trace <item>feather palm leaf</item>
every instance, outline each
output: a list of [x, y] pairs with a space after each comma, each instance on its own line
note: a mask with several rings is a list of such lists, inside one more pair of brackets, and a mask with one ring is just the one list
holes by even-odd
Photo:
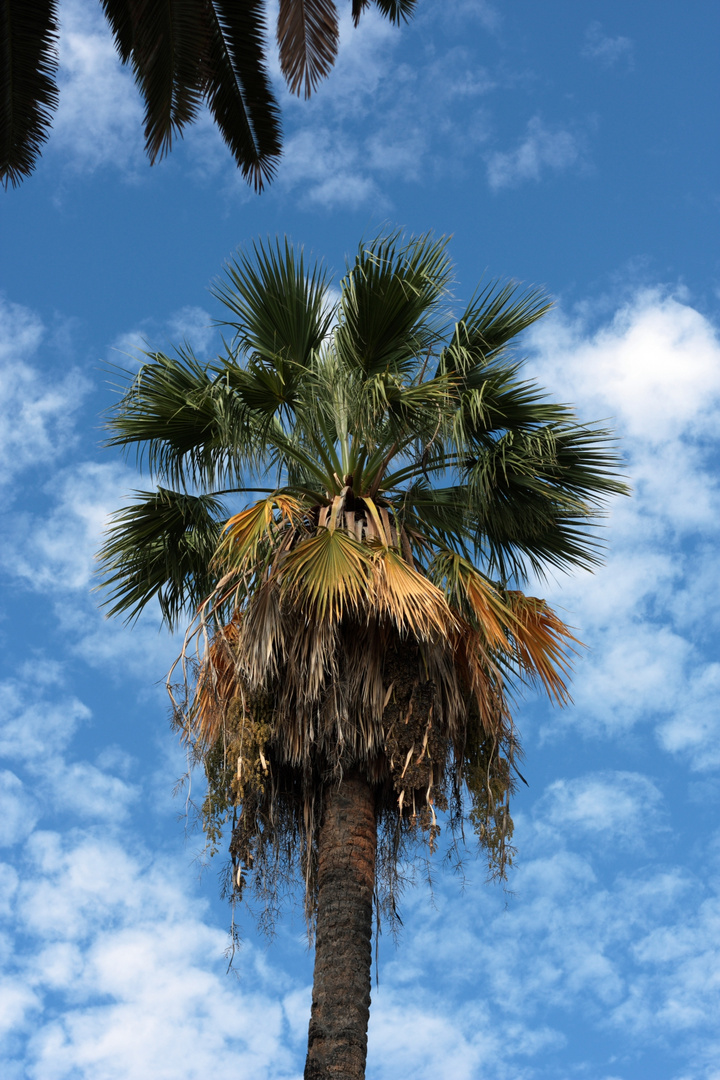
[[[145, 106], [145, 148], [152, 164], [168, 152], [205, 103], [244, 178], [259, 192], [274, 176], [282, 149], [280, 112], [267, 70], [266, 5], [260, 0], [101, 0], [121, 61], [131, 67]], [[0, 183], [16, 186], [34, 170], [58, 103], [57, 70], [58, 0], [0, 0]], [[277, 24], [277, 39], [281, 69], [291, 91], [308, 97], [331, 70], [338, 52], [339, 30], [335, 0], [280, 0]], [[416, 0], [375, 0], [375, 7], [392, 23], [404, 22], [412, 15]], [[353, 2], [352, 13], [355, 26], [370, 1]]]

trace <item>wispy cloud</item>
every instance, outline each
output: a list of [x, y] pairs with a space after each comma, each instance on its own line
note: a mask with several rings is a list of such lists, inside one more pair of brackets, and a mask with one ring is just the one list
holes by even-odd
[[91, 172], [106, 165], [131, 173], [143, 160], [143, 108], [130, 70], [120, 63], [108, 25], [98, 5], [84, 0], [65, 0], [62, 7], [62, 23], [60, 39], [60, 103], [54, 122], [48, 151], [62, 154], [65, 164], [74, 171]]
[[49, 382], [41, 372], [28, 363], [28, 359], [34, 356], [45, 336], [45, 328], [37, 314], [22, 306], [8, 302], [0, 294], [0, 484], [7, 485], [23, 470], [49, 462], [69, 448], [76, 419], [76, 413], [90, 387], [80, 372], [72, 371], [60, 379]]
[[487, 175], [489, 186], [494, 190], [516, 187], [527, 181], [539, 181], [546, 173], [558, 173], [578, 165], [582, 158], [582, 147], [577, 135], [561, 128], [549, 129], [537, 115], [529, 121], [525, 137], [514, 150], [504, 152], [496, 151], [489, 156], [487, 163]]
[[582, 50], [582, 56], [598, 61], [602, 65], [609, 68], [621, 64], [627, 69], [631, 69], [634, 63], [634, 45], [631, 39], [621, 35], [614, 37], [605, 34], [600, 23], [596, 21], [590, 24], [586, 31], [585, 38], [585, 44]]
[[149, 316], [139, 325], [120, 334], [111, 344], [106, 357], [108, 364], [126, 371], [134, 369], [147, 360], [146, 352], [164, 351], [187, 345], [203, 360], [211, 351], [219, 346], [218, 330], [209, 311], [196, 305], [187, 305], [171, 313], [164, 321]]
[[[277, 181], [279, 188], [298, 194], [305, 205], [332, 208], [373, 204], [383, 209], [392, 206], [392, 181], [420, 183], [440, 175], [446, 180], [449, 157], [458, 171], [488, 137], [488, 124], [480, 103], [496, 86], [496, 81], [468, 48], [433, 49], [431, 55], [415, 54], [412, 65], [398, 58], [403, 42], [402, 33], [370, 9], [355, 31], [346, 12], [341, 19], [341, 47], [333, 73], [310, 102], [298, 102], [280, 88], [287, 126], [287, 144]], [[471, 115], [458, 116], [458, 101], [471, 106]]]

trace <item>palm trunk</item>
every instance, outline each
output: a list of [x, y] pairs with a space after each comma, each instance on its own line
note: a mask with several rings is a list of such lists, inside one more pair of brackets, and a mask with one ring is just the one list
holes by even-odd
[[366, 778], [355, 773], [346, 776], [339, 787], [330, 787], [326, 792], [323, 822], [319, 834], [318, 901], [313, 995], [304, 1080], [364, 1080], [367, 1051], [367, 1030], [370, 1006], [372, 917], [377, 835], [377, 825], [373, 792]]

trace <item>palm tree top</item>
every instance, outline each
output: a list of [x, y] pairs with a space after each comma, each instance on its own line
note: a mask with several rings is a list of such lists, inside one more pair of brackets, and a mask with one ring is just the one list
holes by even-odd
[[[160, 486], [120, 515], [105, 551], [114, 612], [135, 615], [157, 594], [169, 623], [207, 598], [212, 575], [188, 573], [194, 547], [205, 556], [217, 547], [219, 527], [244, 503], [264, 493], [277, 512], [280, 498], [295, 500], [296, 513], [369, 512], [378, 536], [384, 514], [390, 514], [411, 564], [432, 577], [448, 551], [505, 585], [523, 583], [529, 574], [597, 564], [599, 539], [596, 527], [607, 497], [624, 490], [612, 434], [598, 425], [580, 423], [570, 406], [551, 402], [537, 384], [523, 376], [515, 339], [549, 309], [546, 295], [508, 283], [488, 282], [475, 293], [458, 319], [450, 317], [452, 270], [445, 240], [426, 236], [406, 238], [398, 232], [363, 243], [348, 265], [337, 296], [322, 265], [306, 266], [304, 254], [286, 241], [259, 242], [234, 256], [212, 290], [227, 310], [221, 325], [229, 333], [221, 357], [201, 362], [186, 345], [173, 356], [153, 352], [133, 379], [110, 418], [111, 444], [136, 453]], [[152, 562], [153, 543], [167, 531], [177, 539], [160, 562]], [[124, 558], [143, 539], [150, 562], [130, 565]]]

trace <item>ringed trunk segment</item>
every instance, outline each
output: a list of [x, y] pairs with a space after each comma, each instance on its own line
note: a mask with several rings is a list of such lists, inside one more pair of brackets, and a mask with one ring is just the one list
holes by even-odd
[[326, 790], [323, 820], [320, 828], [315, 959], [311, 1018], [309, 1026], [308, 1051], [304, 1075], [305, 1080], [363, 1080], [365, 1073], [371, 982], [373, 901], [377, 839], [377, 822], [374, 792], [366, 777], [356, 770], [345, 776], [339, 785], [330, 785]]

